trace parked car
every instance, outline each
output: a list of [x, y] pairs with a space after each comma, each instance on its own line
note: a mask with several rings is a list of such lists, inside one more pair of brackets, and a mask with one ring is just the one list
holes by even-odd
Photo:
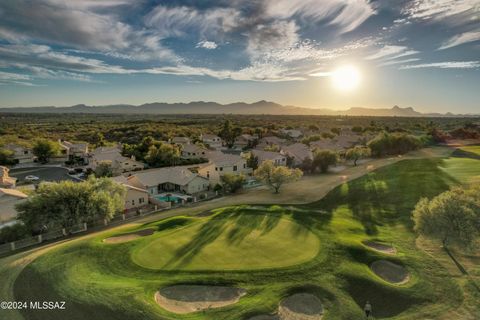
[[29, 175], [25, 177], [25, 180], [28, 181], [36, 181], [40, 180], [40, 178], [36, 176], [32, 175]]

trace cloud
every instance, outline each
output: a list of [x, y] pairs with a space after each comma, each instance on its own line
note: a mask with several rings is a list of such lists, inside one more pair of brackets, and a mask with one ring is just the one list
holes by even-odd
[[463, 20], [461, 17], [471, 17], [478, 13], [480, 9], [480, 2], [477, 0], [414, 0], [403, 10], [403, 13], [412, 19], [431, 20], [438, 20], [459, 17]]
[[269, 24], [262, 24], [258, 25], [249, 32], [248, 37], [247, 51], [255, 57], [257, 57], [265, 53], [269, 53], [273, 50], [288, 48], [292, 46], [299, 41], [298, 27], [294, 21], [285, 21], [281, 20], [279, 21], [275, 21]]
[[438, 49], [438, 50], [442, 50], [460, 45], [471, 42], [478, 41], [480, 40], [480, 31], [474, 31], [470, 32], [466, 32], [455, 36], [444, 42]]
[[121, 1], [108, 1], [104, 2], [84, 1], [38, 0], [33, 2], [26, 0], [0, 1], [0, 36], [13, 43], [43, 42], [84, 50], [91, 50], [103, 52], [126, 52], [140, 60], [157, 59], [177, 59], [172, 51], [162, 46], [161, 42], [162, 38], [155, 34], [144, 29], [135, 29], [133, 26], [120, 21], [118, 16], [111, 13], [110, 7], [130, 4], [135, 2]]
[[284, 19], [290, 18], [296, 15], [316, 22], [328, 19], [330, 24], [339, 26], [342, 33], [351, 31], [359, 26], [366, 20], [376, 12], [373, 6], [368, 0], [321, 0], [321, 6], [317, 0], [265, 0], [265, 15], [268, 17]]
[[218, 47], [217, 43], [213, 42], [215, 41], [210, 41], [204, 40], [197, 43], [196, 48], [201, 48], [210, 50], [215, 49]]
[[428, 68], [453, 69], [471, 69], [480, 68], [480, 61], [449, 61], [447, 62], [431, 63], [412, 65], [408, 65], [402, 66], [398, 69], [403, 70], [413, 69]]
[[217, 8], [207, 9], [202, 11], [192, 7], [183, 6], [171, 7], [167, 7], [162, 5], [158, 5], [149, 12], [144, 18], [144, 22], [147, 27], [154, 28], [160, 34], [165, 37], [177, 36], [183, 36], [190, 29], [194, 29], [204, 36], [209, 35], [213, 36], [230, 31], [240, 24], [241, 14], [236, 8]]
[[370, 60], [393, 60], [402, 57], [419, 53], [418, 51], [409, 49], [409, 48], [405, 46], [391, 45], [385, 45], [376, 52], [366, 57], [365, 58], [365, 59]]
[[35, 84], [31, 83], [32, 77], [28, 75], [15, 73], [7, 72], [0, 71], [0, 85], [11, 85], [32, 86], [36, 86]]
[[387, 61], [380, 64], [377, 66], [381, 67], [394, 65], [401, 64], [418, 61], [421, 59], [417, 58], [409, 58], [411, 59], [395, 60]]

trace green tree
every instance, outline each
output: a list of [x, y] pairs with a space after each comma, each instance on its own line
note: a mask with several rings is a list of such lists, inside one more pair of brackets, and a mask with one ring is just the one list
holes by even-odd
[[335, 165], [338, 161], [338, 157], [337, 153], [331, 150], [324, 150], [318, 149], [314, 151], [313, 166], [313, 170], [311, 171], [315, 171], [318, 167], [322, 173], [326, 173], [331, 165]]
[[0, 148], [0, 165], [11, 165], [15, 164], [15, 162], [13, 158], [13, 152], [9, 150]]
[[259, 162], [258, 157], [254, 156], [251, 152], [250, 155], [247, 159], [247, 165], [248, 167], [254, 169], [252, 170], [256, 170], [258, 167]]
[[430, 200], [423, 198], [418, 202], [413, 212], [414, 229], [417, 233], [433, 239], [437, 239], [441, 241], [446, 250], [450, 244], [457, 245], [468, 248], [473, 246], [480, 235], [480, 226], [479, 222], [480, 216], [479, 189], [472, 191], [466, 191], [458, 187], [447, 191]]
[[307, 157], [302, 161], [302, 163], [300, 165], [300, 169], [304, 172], [311, 173], [313, 170], [313, 160], [311, 158]]
[[41, 228], [41, 226], [70, 228], [78, 223], [91, 221], [97, 219], [111, 219], [115, 213], [121, 212], [124, 208], [125, 188], [118, 184], [107, 178], [103, 178], [99, 179], [91, 177], [86, 181], [77, 183], [70, 181], [64, 181], [57, 183], [42, 183], [36, 191], [26, 201], [21, 203], [16, 206], [18, 217], [22, 222], [32, 230]]
[[178, 147], [174, 145], [163, 143], [158, 144], [150, 146], [147, 154], [145, 157], [145, 161], [150, 165], [154, 167], [168, 166], [172, 166], [176, 164], [179, 160], [180, 156], [180, 151]]
[[39, 139], [34, 142], [33, 149], [33, 153], [37, 158], [40, 163], [47, 163], [50, 159], [51, 157], [59, 154], [59, 145], [56, 143], [52, 141], [45, 139]]
[[367, 145], [371, 150], [372, 155], [376, 157], [381, 157], [386, 155], [390, 155], [403, 154], [416, 149], [420, 148], [422, 145], [420, 140], [414, 136], [404, 133], [391, 133], [383, 132], [373, 139], [374, 140], [369, 141]]
[[110, 161], [101, 161], [96, 167], [94, 172], [96, 177], [98, 178], [105, 177], [112, 177], [114, 173], [113, 170], [112, 166]]
[[231, 193], [234, 193], [241, 189], [246, 180], [245, 176], [241, 174], [240, 175], [230, 174], [232, 173], [227, 173], [223, 175], [222, 175], [220, 179], [222, 183], [224, 190]]
[[340, 135], [341, 129], [336, 127], [332, 128], [331, 127], [331, 132], [335, 134], [336, 135]]
[[292, 182], [298, 180], [303, 176], [303, 172], [299, 169], [293, 169], [282, 166], [275, 166], [272, 160], [267, 160], [262, 163], [254, 173], [255, 177], [273, 189], [275, 193], [279, 193], [281, 186], [286, 183]]
[[95, 146], [97, 147], [101, 147], [105, 146], [105, 143], [104, 136], [101, 132], [95, 131], [91, 136], [89, 142]]
[[357, 165], [358, 160], [362, 159], [367, 158], [371, 155], [371, 150], [367, 147], [355, 146], [355, 147], [348, 149], [345, 153], [345, 159], [349, 160], [353, 160], [354, 166], [358, 166]]
[[226, 120], [224, 123], [222, 128], [218, 135], [220, 137], [224, 140], [228, 148], [232, 148], [234, 146], [236, 139], [241, 133], [241, 128], [233, 126], [230, 120]]

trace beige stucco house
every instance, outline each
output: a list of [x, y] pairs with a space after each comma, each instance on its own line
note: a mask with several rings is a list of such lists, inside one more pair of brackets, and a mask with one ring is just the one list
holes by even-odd
[[187, 194], [194, 194], [200, 192], [209, 190], [209, 182], [207, 178], [193, 172], [184, 166], [179, 166], [177, 167], [170, 167], [147, 170], [133, 174], [127, 178], [129, 185], [146, 190], [151, 195], [155, 195], [167, 192], [175, 192]]
[[17, 212], [15, 208], [15, 205], [24, 201], [28, 196], [22, 192], [17, 190], [13, 189], [0, 188], [0, 225], [4, 223], [9, 222], [15, 220], [17, 216]]
[[17, 179], [9, 176], [9, 170], [7, 167], [1, 166], [0, 167], [0, 188], [15, 188]]
[[35, 157], [32, 149], [18, 144], [11, 143], [5, 145], [4, 148], [12, 152], [13, 152], [13, 159], [17, 162], [21, 164], [28, 163], [33, 163], [35, 159]]
[[149, 202], [149, 195], [147, 190], [133, 186], [128, 184], [128, 179], [123, 176], [113, 177], [112, 180], [120, 184], [126, 188], [125, 203], [125, 210], [130, 210], [139, 209], [145, 207]]
[[282, 148], [280, 152], [285, 155], [290, 157], [293, 158], [293, 164], [294, 166], [298, 166], [302, 164], [305, 159], [308, 159], [313, 160], [313, 154], [309, 147], [306, 145], [302, 143], [296, 143], [291, 145], [282, 147]]
[[228, 154], [219, 151], [211, 152], [206, 155], [209, 161], [207, 164], [203, 164], [198, 166], [197, 170], [200, 175], [209, 179], [212, 185], [217, 184], [220, 180], [221, 176], [227, 173], [234, 174], [238, 174], [249, 175], [252, 173], [252, 169], [248, 167], [247, 168], [246, 159], [239, 155], [233, 154]]
[[286, 166], [287, 164], [287, 156], [279, 152], [275, 152], [259, 150], [256, 149], [251, 151], [252, 155], [258, 158], [258, 164], [260, 164], [265, 161], [267, 160], [271, 160], [276, 166]]
[[195, 144], [187, 144], [182, 146], [181, 154], [181, 158], [186, 159], [202, 158], [206, 158], [206, 154], [208, 150], [202, 147]]
[[88, 155], [89, 151], [88, 143], [72, 143], [68, 141], [63, 140], [59, 140], [59, 143], [62, 155], [63, 156], [68, 159], [71, 160], [75, 157], [86, 159]]
[[142, 170], [145, 168], [145, 164], [141, 162], [136, 161], [134, 157], [130, 158], [121, 155], [119, 147], [103, 147], [101, 148], [97, 148], [92, 154], [89, 160], [89, 166], [93, 171], [101, 163], [108, 163], [111, 165], [114, 175], [119, 175], [123, 173], [128, 172]]
[[222, 147], [222, 139], [216, 135], [212, 134], [203, 134], [201, 137], [201, 139], [204, 144], [209, 146], [209, 148], [214, 149], [218, 149]]

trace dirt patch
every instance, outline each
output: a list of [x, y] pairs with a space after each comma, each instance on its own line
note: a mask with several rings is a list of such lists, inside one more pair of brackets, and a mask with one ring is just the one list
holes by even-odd
[[374, 250], [379, 251], [386, 254], [395, 255], [396, 253], [396, 249], [392, 246], [385, 244], [369, 240], [364, 240], [366, 241], [362, 241], [362, 244]]
[[155, 231], [155, 229], [145, 229], [134, 232], [123, 234], [118, 236], [110, 237], [103, 240], [103, 242], [112, 244], [128, 242], [142, 237], [152, 235]]
[[183, 285], [177, 285], [173, 286], [167, 287], [161, 289], [155, 293], [155, 301], [163, 308], [174, 313], [181, 314], [190, 313], [212, 308], [218, 308], [236, 303], [242, 296], [246, 294], [246, 290], [238, 288], [222, 286]]
[[278, 315], [280, 320], [320, 320], [322, 317], [324, 312], [322, 304], [320, 300], [315, 296], [311, 294], [305, 293], [297, 293], [281, 301], [278, 311]]
[[379, 260], [372, 263], [371, 266], [372, 271], [378, 276], [384, 280], [391, 283], [398, 284], [402, 284], [408, 282], [410, 277], [408, 272], [405, 267], [386, 260]]

